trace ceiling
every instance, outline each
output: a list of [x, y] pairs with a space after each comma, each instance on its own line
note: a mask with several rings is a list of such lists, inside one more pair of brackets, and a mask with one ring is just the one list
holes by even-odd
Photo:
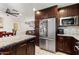
[[38, 10], [50, 7], [51, 6], [58, 5], [59, 8], [62, 7], [74, 4], [76, 3], [0, 3], [0, 11], [5, 11], [7, 8], [14, 9], [20, 12], [24, 17], [28, 18], [29, 17], [33, 17], [34, 13], [33, 9], [34, 7], [37, 11]]

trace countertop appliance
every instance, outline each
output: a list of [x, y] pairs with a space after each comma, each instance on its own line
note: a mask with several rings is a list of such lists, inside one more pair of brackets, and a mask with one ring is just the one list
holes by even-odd
[[79, 23], [78, 18], [79, 20], [79, 17], [77, 16], [72, 16], [70, 17], [64, 17], [60, 18], [60, 26], [69, 26], [78, 25]]
[[64, 34], [64, 29], [58, 29], [57, 32], [59, 34]]
[[40, 35], [39, 42], [40, 48], [53, 52], [57, 51], [56, 50], [55, 47], [56, 49], [55, 45], [56, 47], [55, 43], [56, 39], [56, 19], [54, 18], [47, 18], [49, 19], [44, 19], [40, 21], [39, 28], [39, 37]]

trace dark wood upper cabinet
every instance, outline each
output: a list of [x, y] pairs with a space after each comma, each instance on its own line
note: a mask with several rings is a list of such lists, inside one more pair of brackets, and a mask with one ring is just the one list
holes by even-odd
[[64, 7], [58, 9], [58, 14], [57, 14], [58, 16], [57, 19], [58, 17], [57, 24], [59, 27], [60, 18], [63, 17], [68, 17], [75, 16], [79, 16], [79, 3], [77, 4], [76, 4]]
[[59, 8], [58, 13], [59, 17], [63, 17], [74, 16], [78, 16], [79, 14], [79, 4], [75, 4], [73, 5], [68, 6], [61, 8]]

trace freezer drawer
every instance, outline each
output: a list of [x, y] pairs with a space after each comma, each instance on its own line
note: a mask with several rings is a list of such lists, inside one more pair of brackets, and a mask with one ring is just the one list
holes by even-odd
[[55, 40], [51, 39], [52, 40], [46, 40], [46, 46], [47, 44], [46, 49], [50, 51], [55, 52], [56, 48], [55, 50], [56, 46], [55, 48]]
[[39, 42], [40, 40], [40, 45], [39, 43], [40, 47], [40, 48], [53, 52], [57, 51], [56, 50], [55, 47], [56, 49], [55, 44], [55, 39], [44, 39], [40, 38]]
[[39, 40], [40, 44], [39, 42], [40, 48], [46, 49], [46, 40], [45, 39], [41, 39]]

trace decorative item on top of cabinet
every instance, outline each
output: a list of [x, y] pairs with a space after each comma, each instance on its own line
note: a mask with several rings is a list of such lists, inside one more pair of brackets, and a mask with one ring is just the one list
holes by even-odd
[[11, 15], [16, 17], [21, 14], [17, 11], [18, 10], [12, 9], [7, 8], [5, 12], [7, 15], [7, 16]]

